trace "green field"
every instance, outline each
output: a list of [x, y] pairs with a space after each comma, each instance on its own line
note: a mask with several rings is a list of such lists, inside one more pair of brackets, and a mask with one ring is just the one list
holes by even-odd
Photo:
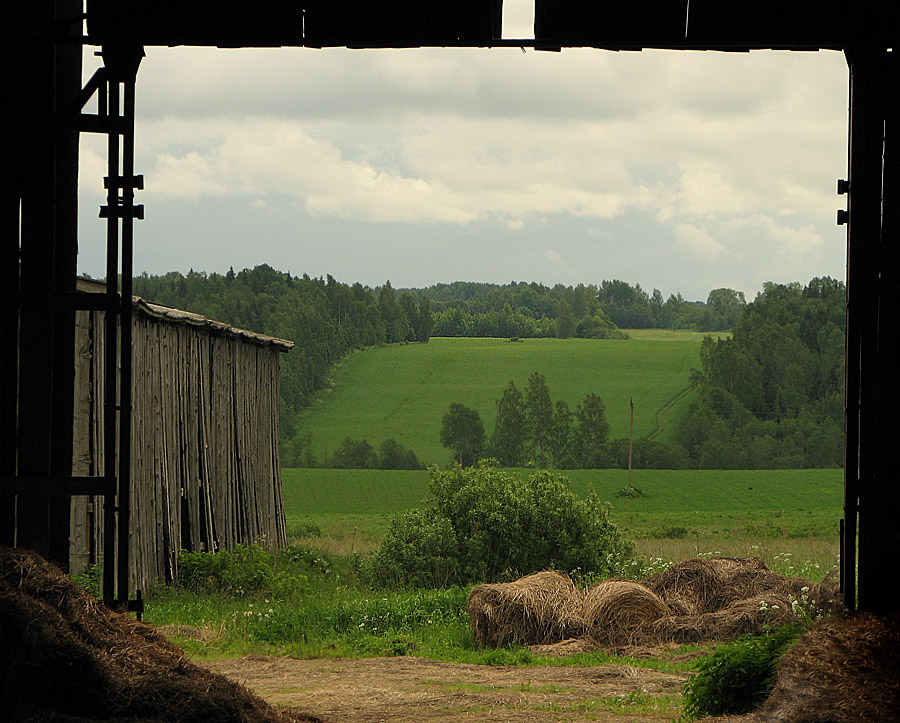
[[[585, 496], [592, 490], [611, 504], [611, 517], [645, 556], [678, 561], [697, 555], [717, 553], [738, 556], [759, 556], [784, 574], [824, 575], [836, 558], [843, 489], [843, 471], [833, 470], [693, 470], [689, 471], [641, 470], [632, 472], [632, 482], [644, 495], [637, 498], [617, 497], [617, 492], [629, 482], [627, 470], [576, 470], [564, 472], [574, 492]], [[366, 552], [374, 548], [387, 530], [390, 517], [416, 506], [428, 496], [428, 472], [309, 469], [283, 469], [284, 494], [289, 536], [302, 537], [304, 528], [315, 524], [323, 535], [317, 543], [336, 553]]]
[[[592, 391], [604, 399], [613, 437], [628, 436], [630, 398], [635, 400], [635, 437], [645, 437], [657, 431], [656, 413], [687, 388], [690, 369], [699, 365], [699, 347], [703, 334], [694, 332], [628, 331], [632, 338], [622, 341], [579, 339], [527, 339], [517, 344], [504, 339], [434, 338], [427, 344], [392, 345], [354, 353], [335, 370], [332, 388], [321, 394], [301, 419], [301, 431], [312, 435], [314, 453], [321, 458], [330, 456], [344, 437], [367, 438], [374, 446], [391, 437], [413, 450], [424, 463], [447, 464], [452, 454], [439, 444], [441, 418], [453, 401], [479, 410], [489, 435], [495, 420], [495, 402], [511, 379], [523, 390], [531, 373], [538, 371], [546, 376], [552, 398], [566, 400], [573, 409]], [[673, 422], [691, 400], [688, 394], [667, 413], [668, 427], [658, 437], [663, 442], [670, 436]]]

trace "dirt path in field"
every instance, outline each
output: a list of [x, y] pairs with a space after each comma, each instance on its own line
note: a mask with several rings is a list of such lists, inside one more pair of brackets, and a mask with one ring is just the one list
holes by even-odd
[[656, 412], [657, 429], [646, 438], [650, 441], [655, 440], [660, 434], [666, 430], [667, 426], [666, 416], [673, 406], [691, 391], [691, 386], [682, 391], [663, 406], [660, 410]]
[[499, 667], [445, 663], [412, 657], [368, 659], [326, 659], [302, 660], [254, 655], [235, 660], [203, 661], [201, 665], [241, 683], [272, 704], [319, 717], [326, 723], [412, 723], [418, 721], [449, 723], [484, 721], [543, 723], [595, 721], [644, 723], [673, 720], [677, 710], [671, 705], [666, 709], [636, 708], [634, 702], [677, 693], [687, 676], [619, 665], [582, 668], [564, 667]]

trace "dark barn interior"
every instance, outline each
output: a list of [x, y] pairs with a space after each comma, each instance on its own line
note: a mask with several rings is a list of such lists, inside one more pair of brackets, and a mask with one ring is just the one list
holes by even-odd
[[[900, 323], [887, 307], [900, 286], [889, 249], [899, 241], [900, 179], [897, 88], [900, 80], [894, 47], [899, 34], [897, 5], [866, 1], [668, 0], [622, 3], [581, 0], [535, 0], [535, 40], [501, 40], [501, 0], [463, 0], [428, 4], [406, 0], [259, 0], [86, 0], [15, 0], [4, 3], [0, 68], [5, 109], [0, 117], [4, 153], [0, 171], [0, 518], [0, 546], [29, 548], [65, 566], [68, 558], [73, 497], [104, 497], [104, 601], [119, 608], [133, 607], [127, 539], [136, 513], [131, 495], [132, 333], [132, 252], [135, 222], [144, 215], [134, 196], [144, 182], [133, 166], [134, 98], [144, 45], [357, 47], [459, 46], [531, 46], [548, 51], [571, 47], [637, 51], [646, 48], [743, 52], [758, 49], [842, 51], [847, 57], [850, 84], [849, 171], [837, 190], [848, 199], [837, 220], [847, 225], [848, 288], [845, 517], [842, 527], [842, 589], [848, 607], [880, 612], [895, 611], [900, 594], [900, 529], [894, 520], [900, 494], [889, 451], [900, 430], [896, 409], [898, 388], [891, 372]], [[73, 430], [76, 318], [83, 311], [104, 312], [106, 345], [120, 354], [106, 354], [104, 412], [101, 426], [105, 449], [117, 449], [90, 476], [73, 472]], [[102, 294], [76, 294], [78, 143], [80, 133], [103, 133], [108, 139], [107, 203], [99, 210], [107, 225], [107, 279], [122, 279]], [[82, 88], [81, 59], [83, 45], [99, 47], [105, 66]]]

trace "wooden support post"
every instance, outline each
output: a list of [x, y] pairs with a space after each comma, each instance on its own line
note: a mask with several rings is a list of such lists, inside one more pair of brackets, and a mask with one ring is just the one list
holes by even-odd
[[896, 404], [900, 402], [893, 376], [897, 348], [898, 321], [891, 308], [900, 290], [891, 252], [897, 243], [897, 215], [896, 105], [892, 97], [898, 80], [891, 52], [850, 49], [846, 52], [850, 71], [850, 141], [847, 272], [848, 290], [847, 334], [845, 513], [842, 556], [842, 580], [845, 603], [850, 607], [879, 612], [896, 611], [900, 592], [900, 561], [895, 556], [900, 547], [900, 533], [894, 520], [900, 497], [891, 450], [900, 429], [896, 416]]

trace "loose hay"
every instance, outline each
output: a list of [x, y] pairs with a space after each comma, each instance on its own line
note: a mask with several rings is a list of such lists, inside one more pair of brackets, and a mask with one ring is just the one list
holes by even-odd
[[582, 615], [584, 596], [576, 587], [569, 577], [556, 572], [546, 571], [530, 575], [510, 583], [484, 584], [476, 586], [469, 595], [467, 606], [475, 641], [480, 646], [500, 646], [510, 642], [517, 642], [528, 645], [547, 645], [584, 634], [584, 621]]
[[0, 548], [0, 709], [12, 720], [33, 721], [58, 720], [142, 722], [147, 721], [277, 723], [316, 719], [279, 713], [240, 685], [188, 662], [181, 650], [169, 644], [161, 634], [125, 614], [113, 612], [78, 588], [67, 576], [32, 552]]
[[812, 626], [782, 658], [777, 669], [777, 680], [774, 690], [760, 709], [748, 715], [708, 719], [731, 723], [870, 723], [898, 720], [900, 708], [900, 615], [880, 616], [865, 613], [826, 621]]
[[565, 657], [571, 655], [593, 652], [598, 648], [597, 644], [590, 641], [584, 638], [570, 638], [556, 643], [544, 645], [533, 645], [529, 646], [529, 651], [535, 654], [559, 657]]
[[813, 586], [802, 578], [786, 578], [771, 571], [757, 558], [690, 559], [640, 583], [620, 580], [597, 583], [582, 595], [568, 577], [552, 572], [537, 573], [512, 583], [476, 586], [469, 598], [468, 608], [476, 641], [480, 646], [499, 645], [514, 641], [531, 645], [551, 645], [565, 639], [584, 635], [588, 643], [618, 649], [634, 645], [653, 646], [720, 641], [727, 642], [748, 633], [759, 634], [768, 628], [797, 622], [791, 600], [801, 600], [806, 587], [808, 602], [820, 609], [826, 603], [836, 609], [836, 583], [830, 579]]
[[648, 588], [638, 583], [621, 580], [613, 580], [598, 583], [590, 587], [585, 594], [584, 617], [589, 635], [600, 643], [610, 645], [624, 645], [633, 643], [637, 637], [641, 637], [640, 629], [647, 624], [671, 615], [669, 608], [663, 600]]

